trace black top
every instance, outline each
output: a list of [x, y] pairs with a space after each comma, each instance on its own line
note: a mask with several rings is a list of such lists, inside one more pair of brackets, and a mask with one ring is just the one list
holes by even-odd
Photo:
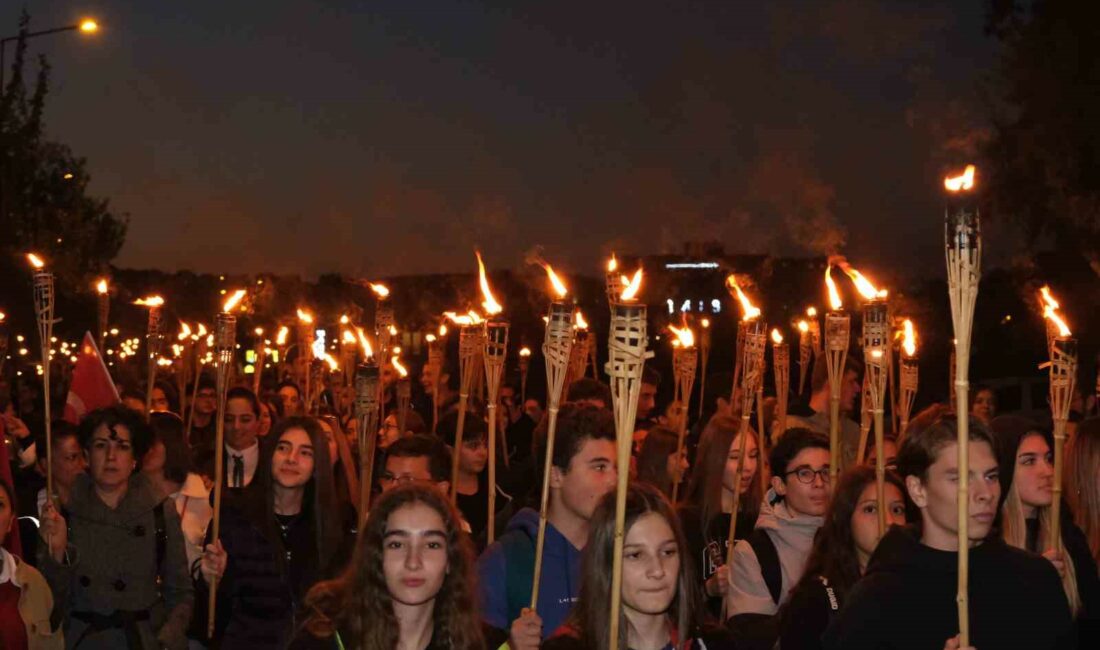
[[[731, 513], [720, 513], [713, 517], [704, 535], [701, 509], [692, 505], [684, 505], [679, 508], [680, 517], [690, 555], [689, 559], [695, 565], [700, 585], [705, 590], [704, 583], [725, 563], [729, 550], [728, 538]], [[737, 525], [735, 531], [735, 541], [747, 538], [754, 530], [756, 517], [739, 509]], [[722, 597], [706, 597], [708, 608], [716, 619], [721, 613]]]
[[[718, 626], [703, 625], [685, 640], [675, 644], [669, 643], [661, 650], [733, 650], [734, 646], [733, 638], [725, 627]], [[590, 650], [587, 644], [580, 639], [575, 629], [565, 626], [541, 645], [541, 650]]]
[[[846, 650], [943, 648], [945, 641], [959, 633], [956, 599], [957, 553], [933, 549], [920, 543], [918, 530], [893, 526], [881, 541], [869, 563], [866, 574], [852, 590], [842, 611], [829, 624], [821, 647]], [[995, 535], [969, 551], [969, 596], [970, 644], [978, 649], [1025, 648], [1032, 650], [1074, 648], [1068, 603], [1058, 576], [1050, 561], [1007, 545]]]
[[[480, 538], [485, 530], [488, 520], [487, 480], [483, 480], [483, 475], [479, 475], [477, 492], [469, 495], [456, 492], [456, 505], [471, 529], [471, 536], [475, 539]], [[498, 504], [503, 500], [498, 498]]]
[[840, 595], [821, 575], [815, 579], [806, 581], [791, 592], [789, 599], [782, 609], [779, 642], [782, 650], [820, 650], [822, 646], [822, 637], [831, 620], [838, 614], [841, 603]]
[[[1075, 622], [1079, 648], [1093, 648], [1100, 647], [1100, 577], [1085, 534], [1073, 521], [1066, 507], [1062, 507], [1061, 534], [1066, 553], [1074, 568], [1078, 594], [1081, 600], [1081, 608]], [[1039, 522], [1037, 518], [1026, 519], [1027, 531], [1027, 548], [1033, 552], [1041, 554], [1045, 550], [1039, 547]]]

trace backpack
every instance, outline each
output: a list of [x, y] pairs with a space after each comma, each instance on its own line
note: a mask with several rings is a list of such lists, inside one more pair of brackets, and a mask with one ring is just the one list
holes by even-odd
[[[734, 638], [734, 646], [741, 650], [772, 650], [778, 642], [779, 632], [780, 616], [751, 613], [734, 615], [727, 623]], [[753, 550], [760, 566], [763, 580], [774, 603], [778, 605], [782, 597], [782, 574], [778, 553], [774, 543], [764, 529], [756, 528], [745, 540]]]

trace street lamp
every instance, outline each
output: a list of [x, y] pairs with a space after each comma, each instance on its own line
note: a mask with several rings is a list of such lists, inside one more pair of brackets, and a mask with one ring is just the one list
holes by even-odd
[[[85, 18], [78, 23], [44, 30], [25, 33], [24, 38], [28, 39], [58, 33], [72, 31], [78, 31], [85, 34], [93, 34], [99, 31], [99, 24], [93, 19], [89, 18]], [[20, 35], [16, 35], [0, 39], [0, 94], [2, 94], [4, 89], [4, 76], [6, 72], [5, 61], [5, 54], [7, 42], [19, 40]]]

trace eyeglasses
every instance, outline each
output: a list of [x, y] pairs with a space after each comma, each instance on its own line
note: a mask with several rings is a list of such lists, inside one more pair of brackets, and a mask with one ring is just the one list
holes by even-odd
[[814, 470], [808, 467], [801, 467], [789, 472], [785, 473], [784, 477], [794, 474], [801, 483], [806, 484], [813, 484], [817, 476], [821, 477], [823, 483], [828, 484], [830, 481], [829, 473], [830, 469], [828, 465], [818, 470]]
[[379, 477], [379, 482], [385, 484], [394, 484], [398, 485], [411, 484], [428, 484], [432, 483], [432, 479], [422, 479], [409, 475], [394, 476], [393, 474], [385, 473]]

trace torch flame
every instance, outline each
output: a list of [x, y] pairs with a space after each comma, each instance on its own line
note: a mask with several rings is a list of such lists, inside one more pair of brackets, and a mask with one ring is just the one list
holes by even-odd
[[395, 336], [399, 333], [398, 332], [397, 328], [393, 325], [392, 324], [388, 326], [388, 331], [391, 336]]
[[106, 279], [101, 279], [97, 282], [96, 289], [99, 294], [104, 294], [108, 293], [108, 283]]
[[254, 334], [257, 336], [262, 336], [265, 330], [261, 327], [256, 327], [254, 330]]
[[304, 311], [300, 307], [297, 310], [297, 316], [300, 321], [304, 323], [312, 323], [313, 319], [312, 315]]
[[540, 262], [540, 264], [545, 270], [554, 291], [559, 298], [565, 298], [568, 293], [568, 289], [555, 272], [549, 263]]
[[26, 258], [35, 269], [40, 269], [44, 268], [45, 264], [43, 260], [39, 256], [34, 253], [27, 253]]
[[340, 317], [339, 322], [341, 325], [345, 325], [349, 324], [350, 320], [348, 316], [346, 314], [342, 314]]
[[669, 329], [676, 337], [674, 343], [678, 344], [680, 347], [687, 348], [694, 346], [694, 334], [689, 327], [678, 328], [672, 325], [669, 325]]
[[1072, 333], [1063, 319], [1058, 315], [1056, 311], [1048, 306], [1044, 308], [1043, 316], [1054, 322], [1058, 329], [1060, 337], [1069, 337]]
[[577, 309], [575, 316], [575, 328], [579, 330], [588, 330], [589, 325], [581, 311]]
[[350, 329], [344, 329], [342, 335], [342, 339], [343, 343], [353, 345], [357, 343], [356, 337]]
[[889, 293], [885, 290], [879, 290], [864, 276], [858, 271], [845, 262], [840, 262], [839, 265], [844, 272], [851, 278], [858, 291], [865, 300], [884, 299]]
[[339, 369], [338, 364], [335, 358], [329, 353], [324, 352], [321, 357], [325, 363], [327, 363], [330, 369], [333, 373]]
[[134, 301], [133, 305], [146, 306], [156, 308], [164, 305], [165, 301], [159, 294]]
[[916, 333], [912, 321], [909, 319], [905, 319], [903, 323], [903, 338], [902, 347], [906, 356], [912, 358], [916, 353]]
[[379, 299], [384, 299], [388, 297], [391, 291], [385, 285], [378, 283], [369, 283], [371, 290], [377, 295]]
[[482, 306], [488, 315], [494, 315], [500, 313], [503, 309], [492, 294], [488, 282], [484, 264], [479, 252], [475, 250], [479, 268], [479, 280], [480, 288], [484, 299]]
[[360, 346], [362, 348], [365, 358], [369, 359], [373, 358], [373, 350], [362, 328], [357, 327], [356, 330]]
[[838, 311], [842, 309], [843, 305], [835, 283], [831, 277], [832, 264], [827, 266], [825, 274], [825, 281], [827, 288], [831, 307], [833, 311]]
[[399, 357], [395, 355], [391, 358], [391, 362], [392, 366], [396, 369], [401, 379], [408, 376], [408, 371], [400, 362]]
[[710, 322], [708, 318], [703, 318], [701, 321], [701, 326], [705, 329], [710, 327]]
[[951, 192], [958, 192], [964, 190], [970, 190], [974, 187], [976, 167], [972, 165], [967, 165], [963, 173], [954, 177], [948, 177], [944, 179], [944, 185], [947, 190]]
[[806, 313], [807, 317], [812, 318], [816, 318], [818, 314], [816, 308], [811, 306], [806, 309]]
[[521, 348], [519, 352], [519, 356], [522, 357], [530, 357], [532, 353], [530, 349], [530, 348], [526, 347]]
[[182, 341], [188, 339], [192, 334], [192, 330], [189, 325], [185, 322], [181, 321], [180, 325], [181, 325], [179, 334], [178, 335], [178, 340]]
[[281, 326], [277, 333], [276, 340], [276, 344], [279, 346], [285, 346], [289, 332], [289, 328], [286, 326]]
[[206, 337], [208, 332], [204, 324], [198, 322], [197, 327], [197, 336], [200, 338]]
[[642, 277], [642, 268], [639, 268], [635, 273], [631, 279], [627, 282], [625, 287], [620, 296], [620, 299], [625, 302], [634, 300], [640, 288]]
[[246, 294], [245, 289], [238, 289], [227, 299], [223, 305], [223, 313], [231, 313], [240, 303]]
[[727, 285], [734, 290], [737, 297], [741, 305], [743, 313], [742, 321], [750, 321], [759, 317], [762, 313], [760, 309], [754, 305], [741, 289], [736, 280], [736, 276], [732, 274], [727, 277]]
[[774, 344], [782, 344], [784, 339], [781, 333], [777, 328], [773, 328], [771, 335], [772, 340]]
[[618, 267], [618, 263], [614, 253], [613, 252], [607, 264], [607, 272], [612, 273], [616, 271]]
[[1040, 294], [1041, 306], [1051, 308], [1052, 310], [1056, 310], [1060, 308], [1060, 304], [1052, 295], [1048, 285], [1045, 285], [1040, 288]]
[[447, 335], [448, 331], [448, 330], [445, 324], [441, 324], [439, 328], [439, 336], [442, 337]]
[[426, 334], [425, 339], [428, 343], [434, 343], [437, 339], [437, 338], [434, 334], [430, 333]]
[[466, 314], [460, 315], [453, 311], [444, 312], [444, 316], [452, 322], [460, 326], [470, 326], [481, 322], [479, 315], [471, 310], [471, 311]]

